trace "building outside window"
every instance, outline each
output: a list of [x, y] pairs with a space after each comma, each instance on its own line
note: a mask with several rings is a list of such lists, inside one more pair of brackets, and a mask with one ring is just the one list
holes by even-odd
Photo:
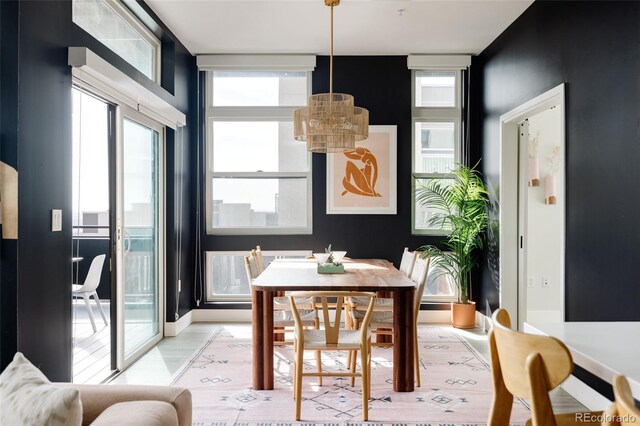
[[413, 80], [412, 107], [413, 137], [412, 164], [412, 192], [413, 196], [412, 207], [412, 234], [444, 235], [447, 230], [435, 229], [429, 226], [429, 219], [439, 211], [432, 207], [420, 205], [415, 198], [415, 188], [431, 179], [450, 179], [450, 173], [460, 161], [461, 145], [461, 73], [460, 69], [414, 69], [412, 73]]
[[[470, 66], [470, 56], [449, 56], [411, 55], [408, 59], [409, 68], [412, 69], [412, 193], [412, 235], [446, 235], [446, 230], [433, 228], [429, 224], [431, 217], [440, 212], [437, 208], [418, 204], [415, 195], [416, 187], [434, 178], [445, 182], [452, 177], [451, 172], [461, 160], [462, 146], [463, 103], [462, 88], [462, 70]], [[443, 273], [436, 268], [431, 268], [428, 277], [423, 297], [423, 302], [433, 302], [454, 301], [457, 296], [457, 289], [451, 276]]]
[[295, 141], [293, 135], [293, 111], [306, 103], [310, 92], [311, 72], [298, 70], [226, 69], [207, 70], [207, 190], [207, 203], [206, 220], [208, 234], [312, 234], [311, 158], [304, 143]]

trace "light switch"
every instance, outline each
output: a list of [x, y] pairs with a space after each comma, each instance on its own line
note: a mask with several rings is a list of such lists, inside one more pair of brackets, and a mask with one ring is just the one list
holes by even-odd
[[51, 231], [53, 232], [57, 232], [62, 231], [62, 210], [60, 209], [53, 209], [51, 212]]
[[549, 278], [543, 276], [542, 279], [542, 286], [543, 288], [547, 288], [551, 287], [551, 283]]
[[529, 277], [528, 280], [527, 285], [528, 283], [528, 288], [534, 288], [535, 286], [534, 282], [534, 278], [533, 277]]

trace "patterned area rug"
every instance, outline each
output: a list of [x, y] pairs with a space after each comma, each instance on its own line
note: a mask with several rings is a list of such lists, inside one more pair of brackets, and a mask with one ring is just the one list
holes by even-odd
[[[292, 398], [292, 347], [276, 347], [274, 365], [275, 391], [255, 391], [251, 389], [251, 326], [238, 325], [220, 327], [175, 375], [171, 385], [189, 388], [193, 395], [193, 424], [201, 426], [237, 426], [334, 425], [448, 425], [486, 425], [492, 394], [492, 387], [489, 366], [470, 344], [451, 327], [439, 326], [420, 326], [419, 331], [422, 386], [411, 393], [395, 393], [392, 388], [392, 348], [374, 348], [372, 355], [372, 386], [369, 407], [369, 422], [362, 422], [361, 385], [359, 378], [352, 388], [348, 378], [325, 377], [323, 386], [318, 386], [315, 377], [305, 378], [303, 383], [302, 422], [294, 422], [294, 402]], [[346, 353], [323, 353], [323, 369], [346, 370]], [[516, 399], [512, 411], [512, 425], [522, 425], [530, 416], [528, 407], [523, 401]], [[311, 352], [305, 355], [305, 369], [315, 371], [315, 360]]]

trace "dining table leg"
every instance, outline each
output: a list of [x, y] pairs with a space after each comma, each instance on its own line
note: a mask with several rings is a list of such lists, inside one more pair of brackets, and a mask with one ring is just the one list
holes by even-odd
[[413, 338], [415, 325], [414, 314], [414, 299], [415, 287], [401, 289], [395, 292], [393, 300], [394, 323], [393, 368], [394, 379], [393, 383], [394, 391], [399, 392], [410, 392], [414, 391], [414, 344]]
[[252, 384], [253, 390], [264, 390], [264, 365], [263, 361], [264, 353], [264, 327], [263, 323], [264, 313], [264, 307], [263, 303], [264, 297], [263, 292], [252, 288], [252, 328], [253, 346], [252, 371], [253, 375], [252, 380]]

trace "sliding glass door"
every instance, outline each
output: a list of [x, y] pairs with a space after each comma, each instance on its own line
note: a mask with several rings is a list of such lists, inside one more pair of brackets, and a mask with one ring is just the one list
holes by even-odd
[[118, 204], [117, 227], [118, 265], [118, 327], [119, 331], [118, 348], [118, 367], [122, 370], [162, 338], [163, 314], [161, 307], [163, 303], [164, 272], [163, 261], [164, 248], [163, 239], [164, 230], [163, 205], [162, 153], [164, 131], [160, 125], [133, 111], [121, 109], [121, 136], [118, 148]]

